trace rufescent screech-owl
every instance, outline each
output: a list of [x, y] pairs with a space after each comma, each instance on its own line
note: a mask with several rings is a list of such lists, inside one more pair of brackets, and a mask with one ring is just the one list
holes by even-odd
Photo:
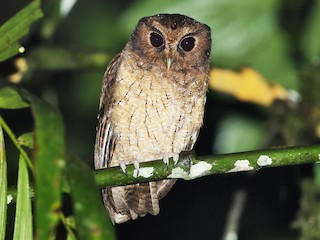
[[[178, 14], [160, 14], [141, 19], [123, 50], [110, 63], [105, 73], [102, 87], [95, 148], [95, 168], [98, 169], [116, 166], [120, 165], [125, 172], [125, 165], [133, 163], [138, 170], [139, 163], [159, 159], [163, 159], [166, 163], [171, 156], [176, 161], [181, 151], [191, 150], [197, 138], [203, 119], [210, 65], [210, 52], [211, 46], [210, 27], [186, 16]], [[130, 219], [144, 216], [148, 213], [156, 215], [160, 212], [159, 200], [165, 196], [177, 180], [170, 179], [160, 181], [113, 187], [108, 187], [102, 190], [103, 200], [113, 222], [122, 223]]]

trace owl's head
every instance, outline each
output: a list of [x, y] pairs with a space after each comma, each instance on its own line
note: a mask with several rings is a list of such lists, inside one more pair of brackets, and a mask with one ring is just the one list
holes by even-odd
[[150, 64], [156, 65], [165, 70], [181, 70], [193, 68], [203, 68], [207, 70], [210, 66], [211, 35], [210, 31], [210, 27], [184, 15], [176, 14], [160, 14], [152, 16], [141, 18], [134, 32], [132, 33], [131, 38], [127, 46], [128, 47], [142, 58], [148, 60]]

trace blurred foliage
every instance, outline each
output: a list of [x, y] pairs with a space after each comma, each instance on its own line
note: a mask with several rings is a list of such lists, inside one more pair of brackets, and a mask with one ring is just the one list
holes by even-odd
[[24, 239], [33, 239], [33, 221], [29, 221], [33, 218], [32, 217], [31, 200], [29, 194], [30, 190], [29, 181], [28, 171], [26, 163], [22, 156], [20, 156], [19, 161], [19, 168], [17, 188], [17, 202], [15, 220], [14, 233], [13, 240]]
[[0, 220], [0, 239], [4, 239], [5, 238], [6, 228], [7, 206], [7, 168], [6, 159], [5, 148], [3, 132], [2, 126], [0, 124], [0, 211], [2, 215], [2, 217]]
[[[294, 227], [302, 229], [302, 233], [301, 240], [315, 240], [319, 239], [320, 233], [320, 222], [317, 218], [319, 215], [319, 200], [317, 197], [319, 193], [319, 189], [315, 183], [313, 179], [306, 179], [300, 184], [302, 184], [301, 188], [303, 193], [301, 201], [301, 207], [299, 213], [299, 217], [297, 221], [293, 225]], [[319, 165], [315, 167], [319, 169]]]
[[0, 36], [2, 36], [0, 40], [0, 61], [6, 60], [10, 57], [15, 55], [22, 51], [21, 47], [17, 41], [23, 36], [27, 34], [30, 26], [33, 22], [42, 17], [42, 13], [39, 7], [39, 1], [32, 1], [29, 5], [19, 12], [13, 17], [8, 21], [0, 27]]
[[[239, 151], [239, 139], [242, 139], [241, 144], [241, 151], [246, 151], [254, 149], [260, 149], [262, 139], [264, 135], [263, 129], [262, 122], [251, 118], [239, 115], [228, 115], [230, 116], [225, 116], [224, 120], [220, 124], [216, 135], [216, 139], [214, 147], [214, 151], [219, 154], [220, 153], [231, 153]], [[228, 142], [228, 144], [224, 143]]]
[[[158, 13], [179, 13], [187, 15], [207, 24], [212, 28], [212, 66], [221, 68], [234, 69], [252, 67], [271, 83], [283, 86], [288, 93], [288, 99], [276, 101], [270, 106], [242, 102], [232, 96], [210, 90], [206, 108], [205, 123], [195, 147], [199, 154], [223, 153], [249, 150], [280, 145], [302, 145], [320, 143], [320, 27], [320, 1], [261, 0], [263, 1], [243, 0], [236, 1], [210, 0], [149, 1], [145, 0], [97, 1], [77, 0], [69, 13], [60, 1], [3, 0], [0, 4], [0, 81], [0, 108], [2, 121], [6, 124], [4, 138], [0, 135], [1, 148], [0, 165], [1, 181], [0, 192], [6, 194], [6, 176], [9, 184], [16, 184], [22, 178], [27, 178], [26, 171], [18, 164], [21, 153], [32, 160], [28, 164], [29, 170], [36, 166], [29, 176], [31, 182], [41, 194], [36, 194], [35, 215], [35, 231], [39, 239], [46, 239], [50, 236], [88, 239], [92, 230], [96, 239], [107, 237], [114, 238], [114, 231], [108, 220], [98, 214], [103, 209], [97, 193], [93, 191], [93, 176], [88, 168], [74, 162], [76, 157], [65, 157], [65, 151], [73, 152], [92, 167], [92, 162], [95, 128], [102, 77], [108, 63], [122, 48], [140, 18]], [[150, 233], [156, 239], [217, 239], [222, 236], [230, 194], [241, 186], [247, 189], [248, 198], [239, 229], [239, 239], [295, 239], [319, 239], [317, 231], [308, 231], [319, 224], [319, 205], [318, 199], [320, 172], [310, 166], [271, 170], [251, 175], [212, 177], [186, 184], [180, 181], [170, 194], [163, 200], [162, 213], [155, 218], [148, 217], [115, 228], [119, 239], [126, 239], [134, 233], [141, 239], [150, 239]], [[18, 233], [11, 227], [4, 228], [4, 221], [0, 221], [0, 240], [6, 230], [7, 239]], [[14, 226], [13, 215], [19, 214], [8, 207], [8, 226]], [[75, 225], [69, 226], [66, 219], [73, 215], [73, 208], [75, 212]], [[29, 197], [24, 192], [18, 203], [27, 204]], [[71, 171], [65, 180], [65, 170], [69, 164]], [[70, 195], [71, 199], [61, 196], [62, 189]], [[3, 209], [5, 199], [0, 196], [0, 209]], [[4, 141], [6, 149], [6, 158], [3, 157]], [[18, 54], [22, 45], [25, 52]], [[56, 228], [58, 223], [66, 226]], [[191, 188], [195, 194], [190, 195]]]
[[245, 102], [249, 102], [265, 106], [270, 106], [274, 101], [279, 100], [288, 100], [290, 96], [287, 90], [278, 84], [271, 84], [266, 81], [258, 72], [253, 69], [249, 68], [244, 68], [239, 71], [234, 71], [223, 69], [215, 68], [211, 70], [210, 75], [209, 87], [210, 89], [230, 94], [240, 101]]
[[306, 59], [307, 60], [314, 63], [315, 64], [319, 64], [320, 44], [319, 40], [320, 38], [320, 28], [318, 24], [320, 20], [320, 2], [318, 1], [314, 1], [314, 5], [310, 11], [310, 13], [307, 17], [305, 28], [302, 33], [304, 37], [303, 37], [301, 41], [301, 45], [302, 53]]
[[[107, 214], [100, 214], [105, 212], [105, 207], [101, 203], [96, 205], [97, 199], [101, 198], [100, 192], [96, 187], [95, 181], [92, 173], [86, 164], [84, 164], [82, 160], [79, 159], [74, 156], [69, 156], [68, 166], [68, 177], [70, 184], [71, 192], [73, 200], [75, 203], [75, 208], [74, 206], [77, 233], [80, 239], [116, 239], [113, 230], [112, 232], [113, 227], [112, 223], [108, 218]], [[83, 194], [84, 189], [88, 190], [92, 192], [91, 194]], [[92, 206], [93, 205], [95, 206], [88, 208], [88, 206]]]

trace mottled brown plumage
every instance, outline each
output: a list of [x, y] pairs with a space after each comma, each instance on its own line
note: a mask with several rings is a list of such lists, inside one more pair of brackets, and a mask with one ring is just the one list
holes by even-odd
[[[190, 18], [179, 14], [160, 14], [154, 16], [142, 18], [122, 52], [111, 61], [104, 76], [100, 102], [100, 110], [95, 149], [95, 168], [97, 169], [133, 163], [151, 161], [157, 159], [165, 159], [178, 156], [181, 151], [191, 150], [195, 142], [202, 124], [210, 65], [210, 54], [211, 40], [209, 27]], [[160, 181], [108, 188], [102, 189], [103, 201], [113, 221], [118, 223], [144, 216], [148, 213], [156, 215], [160, 212], [159, 199], [163, 198], [174, 184], [176, 180], [164, 180]]]

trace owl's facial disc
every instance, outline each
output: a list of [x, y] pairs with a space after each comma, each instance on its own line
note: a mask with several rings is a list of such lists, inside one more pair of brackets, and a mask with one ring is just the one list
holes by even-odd
[[202, 64], [200, 62], [209, 58], [211, 41], [210, 36], [210, 28], [192, 19], [185, 16], [175, 14], [171, 15], [163, 14], [142, 18], [139, 22], [137, 28], [132, 34], [132, 38], [128, 46], [142, 58], [147, 58], [146, 64], [155, 65], [159, 67], [164, 71], [174, 71], [183, 69], [198, 68], [202, 68]]

